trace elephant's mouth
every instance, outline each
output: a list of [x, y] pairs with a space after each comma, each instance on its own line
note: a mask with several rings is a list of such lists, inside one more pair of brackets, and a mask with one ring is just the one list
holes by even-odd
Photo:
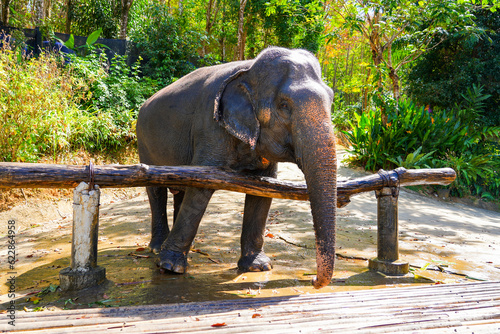
[[[296, 156], [295, 151], [291, 143], [282, 144], [276, 143], [271, 144], [267, 143], [262, 145], [262, 147], [268, 147], [262, 151], [257, 149], [257, 153], [268, 160], [274, 162], [288, 162], [297, 163], [297, 159]], [[259, 149], [259, 141], [257, 145]], [[301, 168], [301, 165], [298, 166]]]

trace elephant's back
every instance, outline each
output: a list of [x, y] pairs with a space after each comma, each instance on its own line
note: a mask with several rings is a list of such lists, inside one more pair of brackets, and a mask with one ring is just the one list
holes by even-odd
[[[139, 112], [136, 129], [137, 133], [139, 154], [141, 162], [148, 164], [165, 165], [191, 165], [196, 143], [200, 141], [200, 136], [205, 137], [208, 134], [221, 129], [213, 119], [214, 102], [215, 96], [225, 79], [240, 68], [241, 64], [233, 62], [199, 69], [185, 76], [157, 92], [144, 103]], [[211, 138], [203, 138], [203, 142]]]
[[225, 64], [201, 68], [190, 73], [160, 90], [152, 96], [144, 103], [139, 112], [138, 119], [138, 127], [145, 123], [150, 126], [148, 120], [153, 119], [157, 120], [165, 117], [174, 118], [179, 117], [184, 118], [188, 118], [192, 117], [194, 113], [213, 113], [213, 108], [214, 100], [219, 88], [223, 83], [225, 79], [241, 67], [240, 62], [234, 62]]

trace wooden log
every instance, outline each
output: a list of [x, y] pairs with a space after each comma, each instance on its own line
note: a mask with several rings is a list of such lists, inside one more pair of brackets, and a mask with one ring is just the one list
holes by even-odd
[[[142, 164], [134, 165], [104, 165], [100, 166], [82, 165], [70, 165], [23, 163], [9, 163], [1, 162], [0, 167], [0, 188], [75, 188], [81, 181], [90, 182], [93, 168], [93, 182], [101, 188], [109, 188], [151, 186], [165, 186], [173, 188], [190, 187], [197, 187], [240, 192], [258, 196], [299, 200], [308, 200], [307, 187], [305, 183], [284, 181], [268, 177], [258, 177], [235, 172], [223, 168], [199, 166], [150, 166]], [[371, 175], [353, 180], [341, 181], [337, 183], [339, 207], [347, 205], [350, 197], [356, 194], [377, 190], [390, 186], [403, 186], [433, 184], [448, 185], [456, 178], [455, 172], [452, 168], [408, 170], [400, 168], [395, 170]]]

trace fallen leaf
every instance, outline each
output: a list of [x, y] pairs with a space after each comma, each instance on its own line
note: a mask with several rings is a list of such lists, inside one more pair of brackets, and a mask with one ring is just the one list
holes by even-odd
[[140, 247], [135, 250], [138, 252], [140, 252], [145, 250], [145, 248], [144, 247]]
[[35, 303], [35, 305], [39, 303], [40, 301], [42, 299], [36, 296], [33, 296], [31, 297], [27, 300], [33, 302], [34, 305]]
[[213, 327], [220, 327], [227, 326], [227, 324], [225, 323], [217, 323], [210, 326]]
[[252, 318], [261, 318], [262, 316], [260, 314], [256, 313], [252, 315]]
[[271, 238], [274, 238], [274, 235], [272, 233], [268, 233], [264, 236]]

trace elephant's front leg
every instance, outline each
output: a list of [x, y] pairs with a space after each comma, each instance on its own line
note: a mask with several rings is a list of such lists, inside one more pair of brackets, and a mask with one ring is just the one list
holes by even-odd
[[161, 246], [161, 250], [158, 256], [157, 263], [161, 270], [166, 270], [178, 273], [184, 273], [187, 268], [187, 256], [197, 232], [199, 225], [214, 190], [205, 189], [187, 188], [184, 195], [173, 226], [167, 238]]
[[272, 202], [272, 198], [268, 198], [249, 195], [246, 195], [242, 230], [241, 241], [241, 257], [238, 262], [238, 268], [243, 271], [267, 271], [272, 269], [271, 259], [265, 254], [263, 249], [265, 228], [269, 210]]

